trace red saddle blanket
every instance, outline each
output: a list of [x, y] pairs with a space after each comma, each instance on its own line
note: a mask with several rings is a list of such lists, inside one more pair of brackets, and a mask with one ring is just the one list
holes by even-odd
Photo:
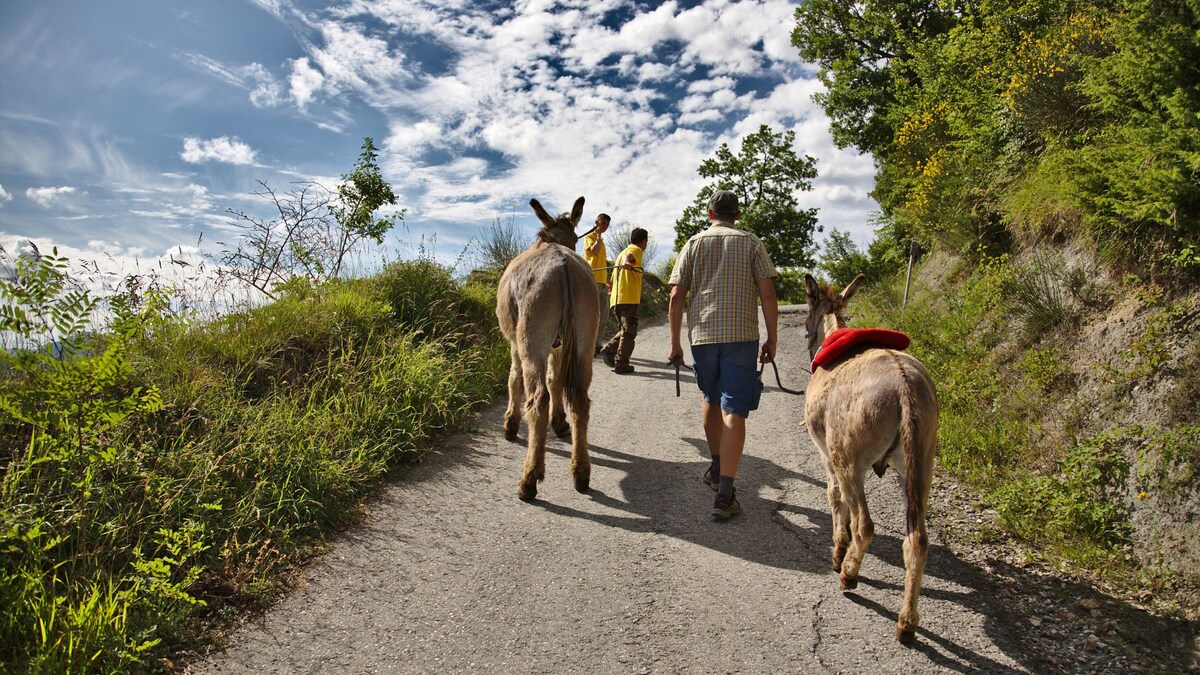
[[878, 347], [905, 350], [910, 344], [910, 338], [902, 332], [884, 329], [871, 328], [861, 329], [839, 328], [825, 337], [812, 362], [811, 367], [814, 372], [816, 368], [830, 364], [850, 349], [861, 346]]

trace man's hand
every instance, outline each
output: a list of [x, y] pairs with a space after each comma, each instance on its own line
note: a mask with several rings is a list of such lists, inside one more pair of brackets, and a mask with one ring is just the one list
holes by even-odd
[[776, 342], [767, 340], [761, 345], [760, 362], [761, 363], [765, 364], [773, 361], [776, 353]]
[[667, 363], [670, 365], [683, 365], [683, 352], [682, 348], [678, 343], [671, 346], [668, 356]]

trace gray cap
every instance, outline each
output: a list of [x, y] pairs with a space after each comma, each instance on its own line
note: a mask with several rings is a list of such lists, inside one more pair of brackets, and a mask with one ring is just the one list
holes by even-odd
[[734, 192], [727, 190], [719, 190], [713, 194], [708, 203], [709, 208], [713, 213], [721, 215], [734, 215], [739, 213], [738, 198]]

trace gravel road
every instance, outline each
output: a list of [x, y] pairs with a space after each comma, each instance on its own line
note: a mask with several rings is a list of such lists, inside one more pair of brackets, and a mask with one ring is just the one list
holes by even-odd
[[[451, 435], [372, 500], [365, 522], [346, 532], [330, 553], [307, 569], [304, 582], [264, 616], [252, 619], [232, 636], [229, 649], [192, 665], [191, 672], [365, 673], [386, 672], [586, 673], [1061, 672], [1079, 664], [1053, 662], [1026, 647], [1024, 619], [1014, 619], [1012, 591], [999, 588], [991, 574], [951, 553], [935, 529], [932, 535], [916, 646], [907, 649], [893, 639], [903, 584], [901, 494], [894, 473], [868, 479], [868, 497], [877, 530], [856, 591], [842, 593], [829, 561], [830, 526], [823, 471], [802, 421], [803, 398], [784, 394], [770, 383], [748, 425], [747, 451], [737, 482], [743, 513], [724, 524], [710, 521], [713, 494], [700, 478], [707, 462], [694, 379], [685, 374], [681, 397], [675, 397], [674, 371], [664, 365], [669, 331], [661, 319], [644, 327], [634, 355], [635, 374], [615, 375], [597, 359], [590, 436], [593, 469], [590, 495], [574, 492], [567, 467], [570, 442], [552, 439], [537, 502], [523, 503], [515, 497], [526, 438], [524, 426], [517, 444], [504, 441], [501, 431], [503, 401], [484, 410], [471, 431]], [[781, 315], [779, 366], [784, 385], [800, 389], [807, 381], [801, 306]], [[935, 477], [934, 500], [943, 487]]]

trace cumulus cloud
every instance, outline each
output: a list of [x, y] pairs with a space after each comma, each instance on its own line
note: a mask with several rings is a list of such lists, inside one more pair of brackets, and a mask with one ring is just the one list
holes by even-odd
[[[829, 137], [827, 120], [811, 97], [821, 86], [789, 45], [795, 0], [710, 0], [631, 3], [626, 0], [528, 0], [510, 3], [479, 3], [468, 0], [343, 0], [335, 7], [310, 10], [291, 0], [251, 0], [259, 20], [272, 15], [296, 38], [286, 61], [276, 51], [235, 65], [198, 55], [184, 56], [194, 68], [249, 98], [255, 118], [237, 128], [243, 137], [185, 138], [180, 156], [189, 163], [255, 164], [257, 150], [287, 163], [266, 178], [312, 180], [312, 172], [334, 173], [346, 167], [318, 165], [337, 140], [340, 153], [351, 136], [365, 132], [377, 138], [384, 177], [396, 186], [411, 235], [436, 232], [450, 241], [506, 212], [533, 221], [526, 205], [532, 195], [559, 211], [583, 193], [589, 214], [604, 210], [617, 220], [647, 227], [656, 241], [671, 241], [674, 222], [704, 182], [695, 169], [724, 142], [735, 148], [761, 124], [797, 132], [796, 151], [816, 157], [820, 175], [801, 203], [819, 208], [822, 224], [844, 230], [877, 208], [869, 197], [874, 170], [871, 158], [837, 148]], [[140, 216], [173, 229], [201, 223], [228, 230], [228, 217], [215, 212], [246, 195], [213, 195], [201, 181], [217, 180], [220, 173], [208, 167], [194, 174], [153, 172], [151, 181], [123, 181], [148, 192], [126, 194]], [[19, 137], [0, 134], [0, 169], [13, 162], [4, 157], [34, 158], [49, 173], [32, 183], [50, 185], [78, 181], [61, 179], [61, 163], [121, 166], [118, 148], [93, 141], [37, 152]], [[251, 135], [259, 125], [280, 121], [284, 105], [314, 126], [312, 151], [292, 158]]]
[[216, 162], [240, 165], [249, 165], [255, 162], [255, 151], [247, 144], [234, 137], [223, 136], [206, 140], [193, 137], [185, 137], [183, 145], [183, 149], [180, 156], [186, 162], [195, 164], [207, 162]]
[[[841, 229], [875, 208], [868, 195], [872, 161], [833, 147], [822, 112], [811, 100], [820, 83], [803, 71], [788, 34], [796, 4], [783, 0], [736, 2], [713, 0], [686, 7], [673, 0], [637, 11], [619, 27], [607, 22], [613, 10], [630, 11], [623, 2], [526, 2], [495, 11], [460, 0], [355, 0], [335, 14], [344, 23], [369, 14], [397, 31], [435, 43], [452, 55], [436, 75], [422, 75], [420, 64], [349, 26], [319, 28], [326, 41], [293, 66], [293, 79], [306, 74], [305, 86], [293, 86], [293, 97], [301, 107], [319, 95], [356, 92], [391, 119], [381, 161], [386, 175], [408, 199], [410, 227], [419, 228], [422, 217], [447, 223], [482, 222], [536, 196], [557, 208], [584, 192], [589, 206], [646, 227], [661, 240], [673, 237], [673, 223], [702, 185], [695, 168], [723, 142], [735, 148], [762, 123], [798, 132], [797, 150], [817, 157], [822, 175], [803, 202], [817, 207]], [[437, 163], [423, 163], [429, 150], [436, 150]], [[442, 161], [447, 152], [459, 161]]]
[[48, 208], [62, 196], [76, 193], [76, 188], [69, 186], [53, 187], [28, 188], [25, 193], [28, 198], [44, 208]]
[[323, 85], [325, 79], [323, 74], [311, 65], [307, 56], [292, 61], [292, 72], [290, 78], [290, 93], [298, 108], [304, 110]]

